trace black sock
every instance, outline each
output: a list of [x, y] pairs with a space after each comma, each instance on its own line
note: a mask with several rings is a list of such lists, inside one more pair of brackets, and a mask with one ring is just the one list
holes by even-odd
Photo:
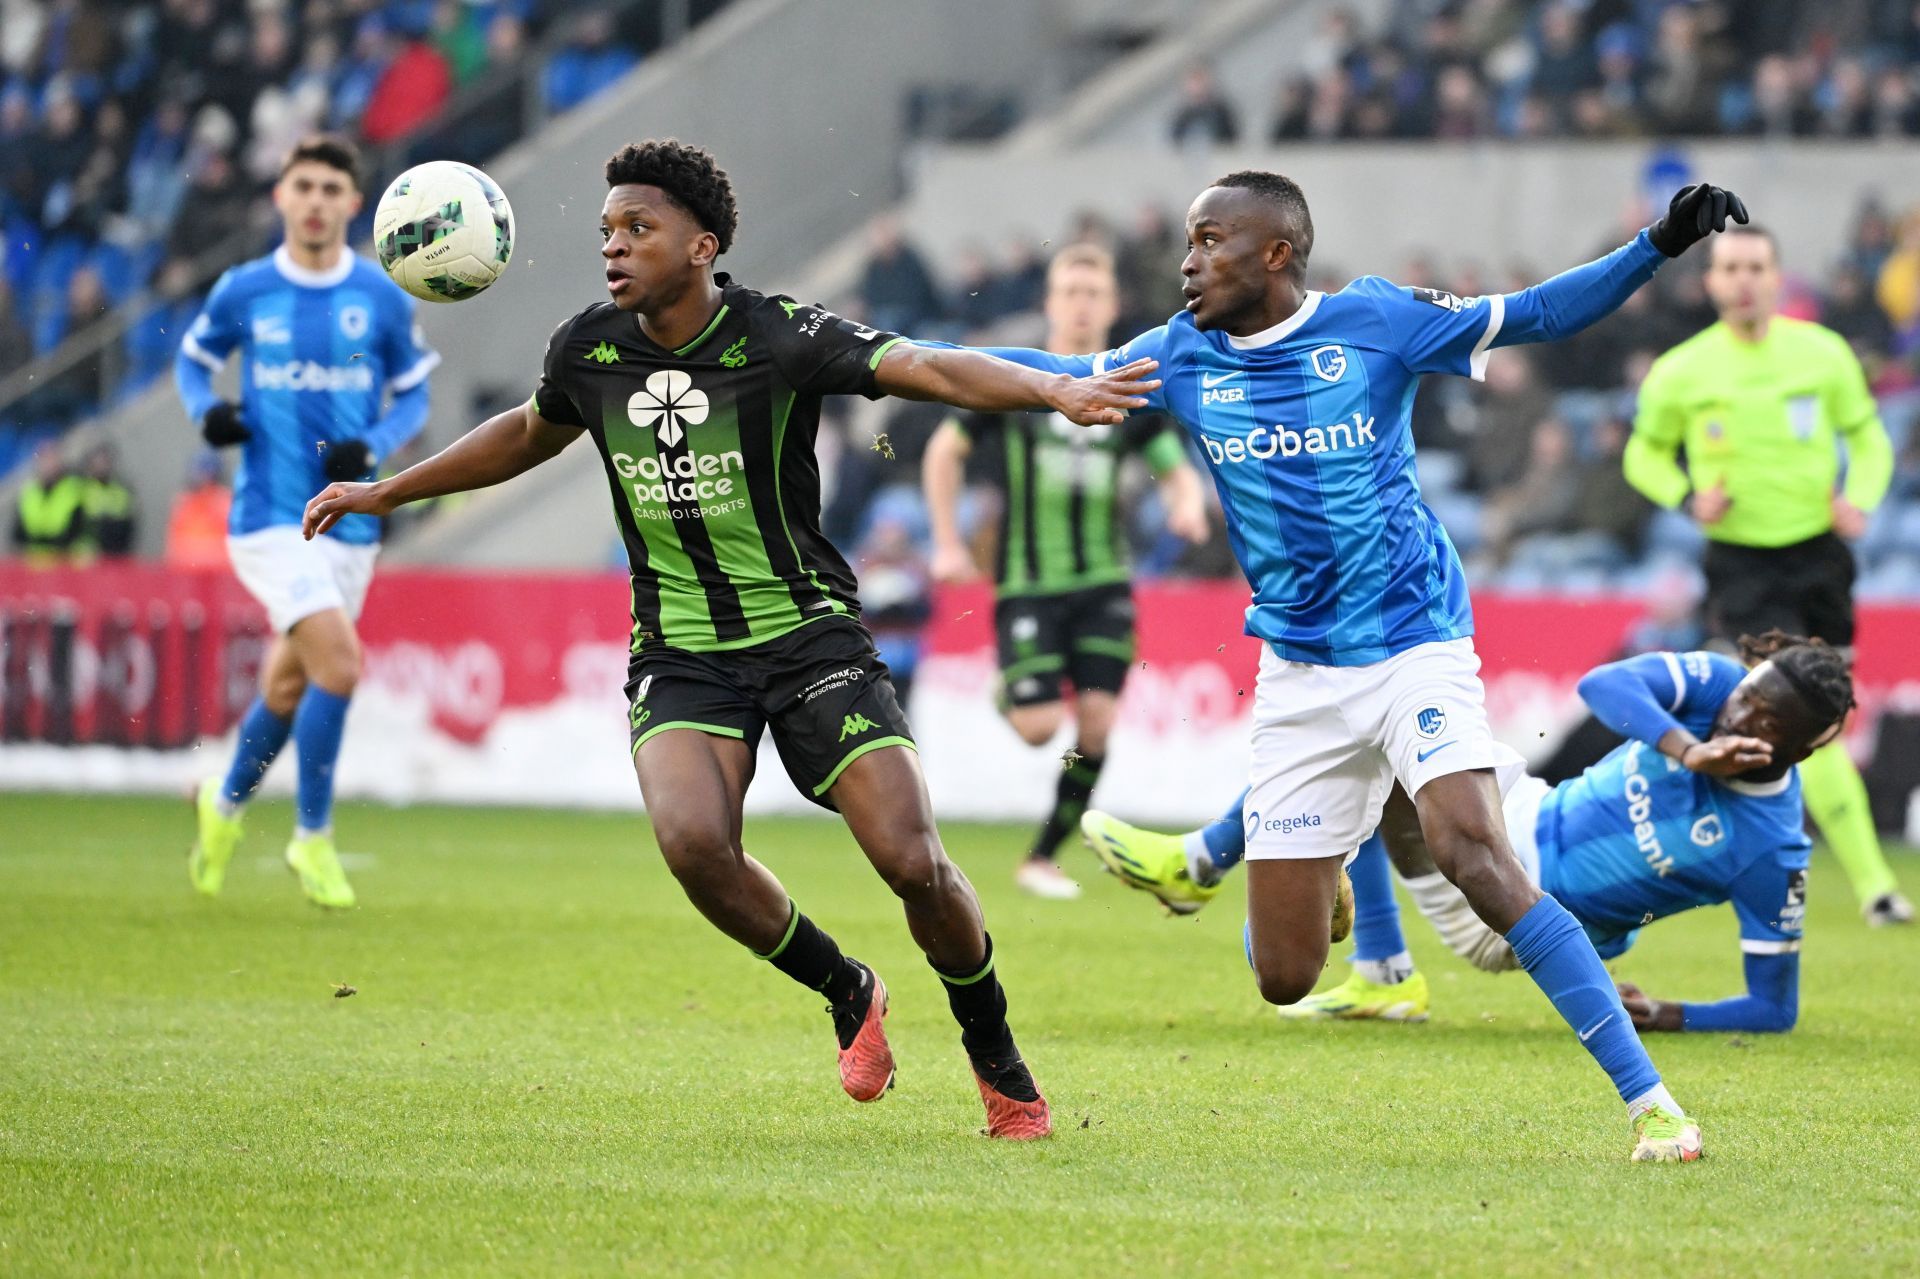
[[1029, 856], [1050, 859], [1055, 858], [1059, 846], [1078, 826], [1104, 765], [1104, 756], [1080, 755], [1074, 762], [1063, 769], [1057, 784], [1054, 807], [1046, 820], [1039, 829]]
[[1006, 1020], [1007, 1000], [994, 969], [991, 935], [986, 937], [986, 954], [982, 964], [973, 973], [953, 974], [935, 968], [945, 988], [953, 1015], [961, 1028], [962, 1043], [976, 1072], [998, 1091], [1016, 1101], [1032, 1101], [1038, 1098], [1037, 1088], [1014, 1043], [1012, 1031]]
[[770, 953], [756, 955], [804, 986], [823, 993], [836, 1008], [851, 1003], [867, 988], [865, 967], [844, 956], [834, 941], [790, 902], [790, 919], [785, 937]]

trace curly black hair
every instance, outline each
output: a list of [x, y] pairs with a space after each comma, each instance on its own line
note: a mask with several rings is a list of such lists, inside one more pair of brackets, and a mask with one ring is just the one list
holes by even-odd
[[1776, 628], [1757, 637], [1742, 635], [1738, 642], [1741, 660], [1751, 667], [1769, 659], [1793, 688], [1810, 714], [1829, 724], [1839, 721], [1856, 705], [1851, 674], [1851, 660], [1846, 653], [1819, 640], [1793, 635]]
[[1314, 229], [1304, 192], [1293, 180], [1277, 173], [1259, 170], [1241, 170], [1226, 175], [1212, 183], [1214, 187], [1247, 189], [1265, 198], [1279, 207], [1293, 228], [1291, 267], [1296, 274], [1303, 275], [1314, 243]]
[[718, 253], [724, 253], [731, 247], [739, 216], [730, 180], [708, 150], [673, 139], [649, 140], [622, 148], [606, 162], [605, 177], [609, 187], [631, 184], [656, 186], [718, 241]]

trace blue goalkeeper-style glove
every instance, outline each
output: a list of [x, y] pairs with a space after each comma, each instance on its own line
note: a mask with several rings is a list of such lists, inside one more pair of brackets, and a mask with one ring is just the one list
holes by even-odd
[[1739, 196], [1728, 190], [1703, 183], [1690, 185], [1677, 192], [1672, 199], [1667, 214], [1647, 228], [1648, 238], [1655, 248], [1668, 258], [1677, 258], [1691, 246], [1711, 233], [1725, 231], [1729, 219], [1742, 225], [1749, 222], [1748, 210]]

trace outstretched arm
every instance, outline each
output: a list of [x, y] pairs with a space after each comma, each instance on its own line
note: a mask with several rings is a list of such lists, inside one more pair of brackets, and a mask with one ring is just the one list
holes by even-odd
[[520, 474], [556, 456], [582, 432], [577, 428], [548, 422], [528, 402], [491, 418], [439, 453], [387, 479], [369, 483], [331, 483], [307, 505], [302, 534], [309, 539], [330, 529], [344, 515], [356, 512], [381, 516], [409, 502], [491, 486]]
[[1492, 346], [1555, 341], [1582, 330], [1614, 311], [1651, 278], [1664, 259], [1676, 257], [1711, 232], [1724, 231], [1728, 221], [1747, 223], [1747, 210], [1737, 194], [1701, 183], [1683, 189], [1672, 198], [1667, 214], [1636, 236], [1630, 243], [1598, 260], [1574, 268], [1528, 289], [1494, 298]]
[[1799, 959], [1798, 954], [1748, 954], [1743, 958], [1748, 990], [1744, 995], [1707, 1003], [1682, 1002], [1652, 998], [1631, 983], [1619, 983], [1619, 993], [1636, 1027], [1645, 1032], [1681, 1032], [1785, 1033], [1797, 1023]]
[[1758, 738], [1722, 736], [1703, 742], [1674, 717], [1686, 690], [1679, 657], [1670, 653], [1650, 653], [1597, 667], [1581, 679], [1577, 688], [1581, 697], [1601, 722], [1621, 735], [1647, 743], [1692, 770], [1711, 776], [1731, 776], [1771, 762], [1771, 747]]
[[959, 497], [964, 481], [964, 460], [971, 450], [970, 440], [956, 419], [948, 419], [936, 431], [928, 443], [922, 462], [922, 483], [927, 504], [933, 547], [930, 568], [933, 578], [940, 582], [968, 581], [980, 576], [960, 531], [958, 517]]
[[1147, 406], [1146, 396], [1161, 384], [1150, 376], [1158, 365], [1148, 358], [1103, 373], [1083, 375], [1043, 371], [974, 350], [901, 342], [887, 350], [875, 371], [875, 383], [881, 392], [909, 399], [937, 401], [976, 411], [1053, 410], [1082, 425], [1122, 423], [1129, 411]]

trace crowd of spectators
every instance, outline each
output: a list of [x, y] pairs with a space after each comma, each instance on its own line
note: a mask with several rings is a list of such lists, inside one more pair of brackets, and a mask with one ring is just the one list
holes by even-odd
[[1920, 137], [1920, 6], [1901, 0], [1540, 0], [1415, 0], [1390, 6], [1381, 29], [1368, 31], [1348, 9], [1331, 10], [1268, 102], [1235, 102], [1200, 65], [1189, 71], [1169, 132], [1180, 144], [1441, 138], [1607, 138], [1690, 135], [1857, 139]]
[[[1700, 532], [1684, 514], [1657, 510], [1626, 483], [1620, 460], [1631, 429], [1637, 386], [1655, 357], [1714, 321], [1702, 281], [1703, 252], [1670, 265], [1614, 315], [1560, 344], [1499, 351], [1483, 384], [1457, 378], [1428, 378], [1415, 401], [1413, 427], [1423, 491], [1464, 556], [1474, 583], [1518, 590], [1634, 590], [1699, 559]], [[1049, 247], [1085, 240], [1103, 244], [1115, 254], [1124, 306], [1115, 341], [1157, 325], [1180, 309], [1180, 234], [1167, 211], [1143, 206], [1124, 228], [1084, 213], [1059, 238], [1022, 237], [995, 260], [982, 245], [962, 249], [940, 270], [890, 222], [879, 224], [853, 306], [874, 325], [959, 341], [1034, 344], [1043, 336], [1039, 305]], [[1821, 322], [1847, 337], [1863, 361], [1900, 459], [1894, 489], [1860, 545], [1865, 594], [1920, 595], [1920, 388], [1920, 207], [1899, 216], [1870, 200], [1853, 212], [1848, 248], [1837, 263], [1786, 262], [1785, 314]], [[917, 489], [919, 456], [943, 414], [937, 407], [888, 403], [857, 407], [846, 421], [826, 523], [828, 535], [855, 554], [880, 525], [926, 531]], [[1236, 571], [1218, 528], [1210, 544], [1190, 549], [1165, 536], [1151, 485], [1136, 484], [1135, 546], [1145, 575], [1231, 576]], [[1452, 263], [1449, 271], [1418, 255], [1382, 271], [1404, 285], [1442, 288], [1463, 296], [1518, 290], [1544, 277], [1533, 264]], [[985, 488], [972, 491], [964, 513], [983, 535], [993, 524], [995, 496]], [[1335, 291], [1351, 278], [1334, 264], [1315, 262], [1310, 286]], [[884, 432], [884, 455], [868, 444]], [[1621, 241], [1593, 245], [1595, 256]]]
[[179, 334], [195, 310], [208, 255], [230, 259], [263, 250], [274, 234], [266, 193], [290, 144], [317, 128], [346, 132], [380, 148], [430, 139], [435, 156], [480, 161], [516, 136], [528, 114], [516, 95], [436, 124], [453, 94], [505, 67], [519, 66], [549, 29], [559, 41], [536, 80], [548, 110], [566, 110], [609, 85], [639, 60], [638, 48], [610, 8], [551, 0], [175, 0], [135, 5], [89, 0], [0, 0], [0, 334], [0, 378], [99, 319], [130, 295], [151, 286], [154, 304], [112, 359], [89, 362], [35, 393], [24, 410], [28, 420], [57, 428], [101, 404], [116, 389], [136, 389], [166, 368]]

